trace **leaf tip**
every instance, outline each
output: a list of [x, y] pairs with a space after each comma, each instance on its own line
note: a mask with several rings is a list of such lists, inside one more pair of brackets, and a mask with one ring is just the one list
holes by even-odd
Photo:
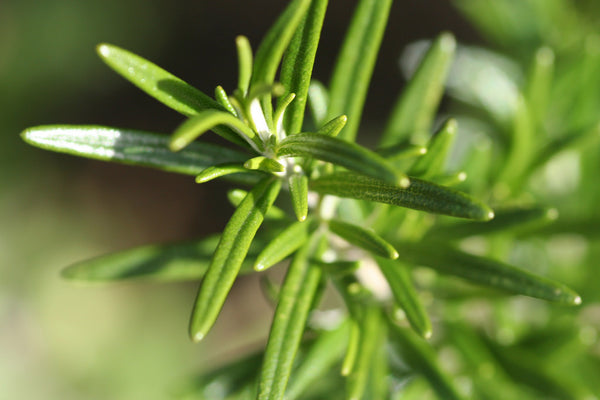
[[109, 57], [111, 50], [111, 46], [105, 43], [101, 43], [97, 45], [96, 48], [97, 53], [100, 57], [105, 58]]
[[176, 152], [182, 150], [188, 144], [186, 140], [182, 138], [176, 138], [172, 140], [171, 140], [169, 144], [169, 149], [174, 152]]
[[389, 255], [391, 259], [395, 260], [399, 258], [399, 254], [397, 250], [393, 249], [395, 250], [391, 251]]
[[422, 332], [422, 334], [423, 338], [427, 340], [431, 339], [433, 333], [431, 328], [429, 328]]
[[253, 267], [255, 271], [262, 271], [266, 269], [265, 267], [267, 267], [261, 262], [257, 262]]
[[456, 45], [456, 40], [453, 34], [449, 32], [444, 32], [439, 36], [439, 41], [440, 49], [448, 53], [452, 53], [455, 51]]
[[203, 332], [197, 332], [192, 334], [192, 341], [196, 343], [198, 343], [204, 339], [205, 335]]
[[495, 216], [495, 214], [493, 210], [489, 210], [486, 215], [485, 218], [486, 221], [492, 220]]
[[401, 175], [398, 180], [398, 184], [400, 187], [405, 189], [409, 187], [410, 185], [410, 179], [405, 175]]
[[559, 215], [559, 213], [557, 209], [555, 208], [550, 208], [546, 210], [546, 215], [545, 213], [546, 218], [550, 221], [554, 221], [558, 219]]

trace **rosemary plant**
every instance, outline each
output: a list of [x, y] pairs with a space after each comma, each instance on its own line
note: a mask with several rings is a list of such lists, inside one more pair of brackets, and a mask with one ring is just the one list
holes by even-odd
[[[525, 184], [531, 170], [545, 163], [563, 147], [535, 148], [534, 130], [528, 125], [540, 92], [521, 96], [517, 119], [493, 174], [482, 179], [480, 171], [490, 160], [476, 151], [449, 165], [458, 129], [456, 118], [438, 122], [435, 117], [457, 46], [452, 35], [444, 32], [430, 44], [393, 108], [376, 150], [356, 144], [363, 107], [392, 0], [359, 0], [328, 87], [310, 78], [328, 0], [292, 0], [254, 52], [245, 36], [236, 38], [239, 66], [238, 86], [229, 94], [218, 85], [212, 98], [140, 56], [110, 44], [98, 45], [98, 54], [107, 65], [143, 91], [188, 118], [170, 135], [101, 126], [41, 126], [28, 129], [21, 135], [26, 142], [45, 149], [107, 161], [140, 165], [193, 176], [198, 184], [222, 177], [237, 185], [228, 193], [235, 210], [221, 235], [184, 243], [144, 246], [82, 262], [64, 269], [65, 279], [107, 282], [141, 277], [158, 281], [201, 280], [189, 325], [190, 339], [200, 341], [210, 332], [235, 281], [239, 274], [259, 273], [289, 259], [285, 278], [280, 287], [271, 283], [268, 290], [276, 305], [265, 351], [198, 377], [185, 390], [184, 397], [204, 399], [343, 399], [428, 398], [432, 389], [438, 398], [533, 398], [552, 379], [523, 362], [522, 375], [533, 374], [531, 389], [512, 382], [515, 361], [496, 342], [486, 339], [476, 323], [462, 318], [460, 306], [491, 299], [499, 304], [517, 294], [565, 305], [580, 305], [581, 297], [565, 285], [511, 264], [504, 250], [514, 238], [545, 229], [558, 217], [555, 209], [530, 201]], [[465, 388], [440, 361], [437, 350], [450, 344], [472, 368], [473, 389]], [[344, 304], [344, 312], [326, 324], [312, 317], [325, 290], [337, 290]], [[195, 140], [210, 130], [234, 146], [218, 145]], [[555, 382], [560, 398], [583, 398]], [[489, 251], [463, 239], [489, 237]], [[488, 375], [474, 372], [487, 367]]]

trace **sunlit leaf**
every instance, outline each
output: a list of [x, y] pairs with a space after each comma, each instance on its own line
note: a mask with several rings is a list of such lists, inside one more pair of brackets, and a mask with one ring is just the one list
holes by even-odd
[[334, 233], [350, 243], [379, 256], [394, 259], [398, 258], [398, 253], [391, 244], [371, 230], [366, 229], [359, 226], [335, 219], [328, 221], [329, 229]]
[[295, 222], [285, 229], [272, 240], [260, 253], [255, 261], [254, 268], [259, 271], [264, 270], [272, 266], [286, 258], [302, 246], [308, 239], [309, 223]]

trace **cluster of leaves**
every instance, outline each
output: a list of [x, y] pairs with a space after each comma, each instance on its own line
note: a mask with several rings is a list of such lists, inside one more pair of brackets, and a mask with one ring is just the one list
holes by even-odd
[[[164, 104], [189, 118], [170, 136], [101, 126], [44, 126], [27, 129], [22, 138], [37, 147], [91, 158], [147, 166], [194, 176], [199, 184], [221, 177], [250, 188], [230, 190], [229, 199], [236, 209], [221, 235], [187, 243], [146, 246], [82, 262], [63, 271], [66, 279], [108, 281], [142, 277], [162, 281], [202, 279], [190, 321], [190, 337], [197, 342], [209, 333], [238, 274], [265, 270], [291, 258], [282, 287], [266, 282], [276, 307], [266, 350], [194, 380], [184, 393], [191, 398], [224, 399], [278, 399], [313, 398], [380, 399], [401, 394], [402, 398], [427, 398], [433, 391], [439, 398], [460, 399], [470, 390], [476, 398], [527, 398], [543, 391], [559, 398], [582, 398], [594, 391], [570, 386], [522, 349], [529, 343], [549, 347], [557, 338], [534, 330], [503, 347], [500, 323], [490, 328], [487, 314], [479, 320], [464, 312], [483, 302], [503, 317], [517, 294], [569, 305], [580, 305], [581, 297], [562, 284], [511, 265], [510, 248], [522, 239], [556, 230], [557, 211], [526, 191], [532, 170], [544, 167], [558, 152], [596, 134], [588, 125], [576, 136], [563, 135], [541, 148], [538, 133], [549, 112], [545, 100], [552, 81], [552, 64], [544, 54], [536, 56], [527, 88], [518, 89], [515, 110], [509, 119], [495, 118], [500, 146], [471, 149], [466, 158], [453, 156], [458, 127], [455, 118], [436, 123], [435, 116], [457, 48], [453, 36], [445, 32], [428, 46], [408, 84], [395, 105], [376, 151], [355, 143], [366, 94], [392, 2], [388, 0], [359, 0], [328, 88], [310, 78], [327, 4], [326, 0], [292, 0], [253, 55], [247, 38], [237, 38], [239, 65], [238, 87], [229, 96], [222, 87], [216, 87], [214, 99], [141, 57], [106, 43], [98, 47], [99, 56], [115, 71]], [[310, 319], [330, 281], [345, 303], [345, 314], [327, 328]], [[239, 147], [235, 149], [194, 140], [209, 130]], [[448, 346], [459, 356], [460, 366], [445, 365], [438, 355]], [[557, 336], [568, 341], [578, 334], [574, 324], [564, 324]], [[471, 377], [473, 388], [461, 387], [449, 372]], [[487, 246], [473, 246], [473, 238], [484, 240]], [[477, 286], [466, 285], [446, 276], [454, 276]], [[463, 0], [464, 9], [476, 9]]]

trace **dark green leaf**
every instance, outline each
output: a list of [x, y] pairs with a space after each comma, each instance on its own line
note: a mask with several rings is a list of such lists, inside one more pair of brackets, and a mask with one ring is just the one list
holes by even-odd
[[299, 133], [302, 129], [303, 121], [315, 56], [319, 41], [328, 0], [312, 0], [304, 18], [298, 27], [285, 53], [281, 68], [280, 79], [285, 88], [287, 93], [293, 93], [297, 96], [285, 114], [284, 129], [288, 134]]
[[308, 242], [297, 252], [288, 271], [280, 293], [280, 300], [276, 309], [266, 349], [265, 356], [260, 378], [257, 400], [282, 400], [291, 373], [293, 361], [299, 346], [313, 300], [321, 279], [321, 269], [315, 266], [311, 266], [308, 260], [312, 247], [311, 242]]
[[381, 271], [389, 284], [397, 304], [404, 312], [412, 328], [421, 336], [427, 339], [431, 337], [432, 331], [431, 323], [425, 309], [417, 295], [415, 288], [406, 265], [401, 262], [382, 258], [377, 258], [377, 263]]
[[81, 126], [56, 125], [29, 128], [21, 134], [23, 139], [30, 144], [45, 149], [99, 160], [151, 167], [167, 171], [191, 175], [199, 174], [205, 169], [213, 165], [225, 162], [242, 162], [248, 157], [241, 153], [209, 143], [194, 143], [178, 153], [171, 152], [168, 147], [170, 138], [165, 135], [140, 131], [97, 126]]
[[334, 233], [350, 243], [356, 246], [380, 256], [392, 259], [398, 258], [398, 253], [394, 247], [374, 232], [356, 225], [339, 220], [333, 219], [328, 221], [329, 229]]
[[348, 115], [348, 123], [341, 134], [342, 139], [353, 142], [357, 133], [368, 88], [381, 42], [386, 27], [392, 0], [361, 0], [356, 9], [350, 26], [345, 36], [344, 42], [336, 63], [330, 87], [330, 102], [327, 115], [327, 121], [339, 115]]
[[442, 33], [432, 44], [413, 76], [410, 80], [407, 87], [397, 101], [392, 112], [389, 122], [383, 134], [381, 142], [381, 146], [389, 146], [399, 142], [409, 137], [417, 144], [424, 144], [428, 137], [434, 119], [435, 113], [443, 94], [445, 80], [454, 56], [456, 45], [454, 37], [449, 33]]
[[403, 261], [432, 268], [446, 274], [454, 275], [475, 283], [514, 293], [556, 302], [568, 305], [577, 305], [581, 304], [581, 298], [574, 292], [564, 285], [543, 277], [538, 276], [504, 263], [490, 259], [466, 253], [447, 246], [441, 243], [427, 243], [394, 243], [400, 254]]
[[280, 179], [266, 178], [252, 189], [238, 207], [226, 226], [212, 259], [211, 264], [200, 287], [193, 310], [190, 323], [190, 336], [195, 341], [200, 341], [208, 332], [214, 323], [239, 271], [254, 237], [263, 220], [264, 216], [278, 195], [281, 184]]
[[361, 175], [350, 173], [335, 173], [311, 181], [311, 189], [323, 194], [329, 194], [338, 196], [378, 202], [440, 214], [485, 221], [491, 219], [494, 215], [490, 208], [464, 193], [448, 188], [414, 178], [410, 178], [410, 186], [406, 189], [391, 185], [381, 181]]
[[300, 157], [313, 158], [332, 163], [363, 174], [373, 176], [393, 184], [403, 186], [408, 186], [408, 180], [405, 175], [398, 173], [381, 157], [365, 148], [354, 143], [347, 142], [340, 139], [313, 133], [300, 133], [288, 137], [281, 142], [276, 153], [278, 157]]

